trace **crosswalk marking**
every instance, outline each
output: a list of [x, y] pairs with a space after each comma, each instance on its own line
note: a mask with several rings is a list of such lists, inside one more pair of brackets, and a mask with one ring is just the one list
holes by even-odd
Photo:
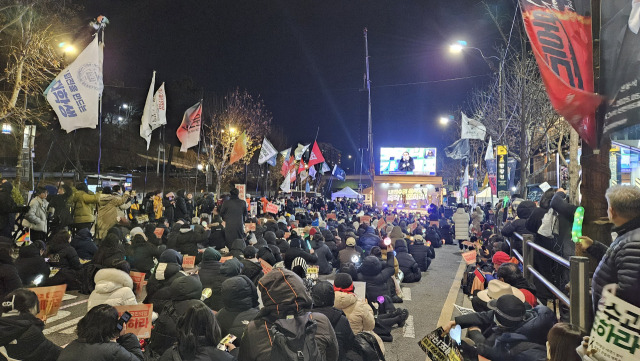
[[415, 338], [415, 332], [413, 320], [413, 316], [409, 315], [407, 319], [403, 328], [403, 336], [406, 338]]
[[88, 299], [83, 300], [79, 301], [69, 304], [65, 305], [60, 307], [60, 310], [75, 306], [81, 304], [88, 302]]
[[51, 324], [67, 317], [72, 314], [70, 313], [72, 312], [68, 311], [60, 310], [56, 315], [51, 317], [47, 318], [47, 323]]
[[407, 287], [402, 287], [403, 296], [403, 300], [406, 301], [411, 301], [411, 289]]
[[64, 293], [66, 294], [64, 295], [62, 301], [66, 301], [77, 298], [79, 296], [68, 294]]
[[79, 321], [79, 320], [83, 318], [85, 316], [82, 316], [75, 318], [57, 325], [53, 326], [49, 328], [45, 328], [43, 331], [44, 336], [45, 335], [76, 325]]
[[59, 331], [61, 332], [58, 333], [70, 335], [71, 334], [75, 334], [77, 325], [69, 328]]

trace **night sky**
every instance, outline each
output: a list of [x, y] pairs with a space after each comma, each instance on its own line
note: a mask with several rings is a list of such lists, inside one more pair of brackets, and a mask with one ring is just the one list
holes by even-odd
[[[291, 143], [312, 141], [319, 125], [319, 140], [332, 143], [346, 154], [355, 154], [360, 142], [366, 135], [361, 91], [364, 71], [364, 47], [363, 28], [368, 27], [372, 86], [374, 149], [384, 146], [437, 146], [441, 152], [444, 143], [438, 118], [463, 106], [471, 90], [488, 82], [489, 68], [479, 56], [472, 52], [456, 56], [448, 53], [448, 43], [460, 38], [493, 56], [497, 42], [496, 29], [479, 0], [384, 0], [313, 1], [309, 0], [234, 0], [228, 1], [178, 0], [158, 0], [148, 1], [124, 0], [94, 1], [84, 1], [87, 19], [103, 13], [111, 20], [106, 32], [104, 80], [107, 85], [121, 80], [126, 87], [139, 88], [140, 101], [145, 98], [152, 71], [157, 70], [156, 84], [191, 77], [208, 91], [223, 94], [237, 87], [262, 96], [277, 125], [283, 128]], [[479, 76], [463, 80], [406, 85], [452, 78]], [[505, 9], [506, 18], [513, 16], [513, 10]], [[180, 118], [167, 121], [179, 123]]]

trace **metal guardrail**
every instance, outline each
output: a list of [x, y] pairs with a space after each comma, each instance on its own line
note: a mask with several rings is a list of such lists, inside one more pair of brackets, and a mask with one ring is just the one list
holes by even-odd
[[[521, 254], [511, 246], [511, 241], [506, 240], [510, 247], [512, 255], [516, 257], [523, 265], [523, 270], [524, 276], [529, 282], [533, 282], [534, 278], [538, 279], [546, 288], [564, 304], [570, 309], [570, 323], [578, 327], [584, 332], [588, 332], [591, 328], [592, 322], [592, 309], [589, 283], [588, 264], [590, 260], [586, 257], [571, 256], [569, 260], [558, 255], [535, 243], [533, 235], [521, 235], [514, 232], [514, 236], [521, 240], [523, 245]], [[539, 252], [559, 264], [569, 269], [570, 275], [570, 290], [568, 296], [542, 275], [539, 271], [534, 268], [534, 256], [535, 252]]]

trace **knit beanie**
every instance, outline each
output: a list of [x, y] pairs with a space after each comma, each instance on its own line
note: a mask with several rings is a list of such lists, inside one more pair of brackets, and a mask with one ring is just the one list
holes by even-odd
[[203, 261], [209, 260], [218, 261], [221, 259], [221, 254], [215, 249], [211, 247], [209, 247], [204, 250], [202, 258]]
[[334, 284], [334, 290], [336, 291], [349, 293], [353, 293], [354, 289], [354, 287], [351, 275], [347, 273], [339, 273], [335, 275]]

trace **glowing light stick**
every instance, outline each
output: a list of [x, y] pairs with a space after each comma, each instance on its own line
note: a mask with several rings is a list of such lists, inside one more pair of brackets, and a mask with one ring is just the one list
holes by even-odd
[[584, 208], [582, 207], [578, 207], [575, 212], [574, 216], [574, 220], [571, 233], [573, 242], [576, 243], [580, 242], [579, 236], [580, 238], [582, 235], [582, 230], [584, 215]]

